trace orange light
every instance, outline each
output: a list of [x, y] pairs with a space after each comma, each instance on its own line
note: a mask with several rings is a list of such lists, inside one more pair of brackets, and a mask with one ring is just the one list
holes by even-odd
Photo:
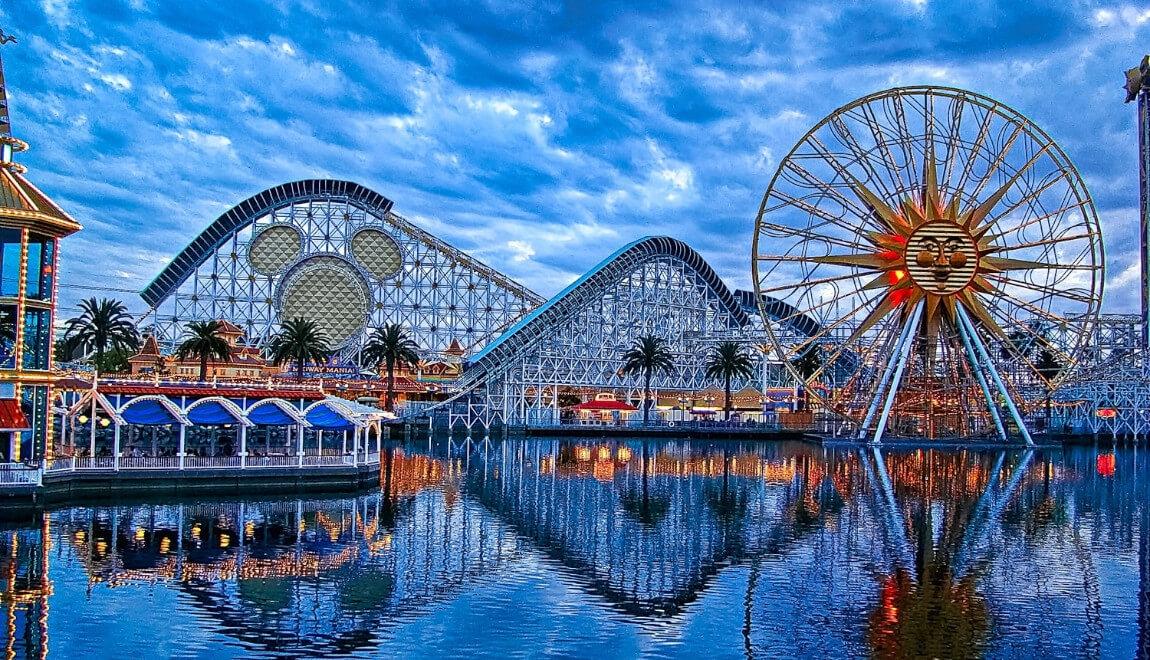
[[1096, 415], [1101, 418], [1112, 418], [1116, 417], [1117, 410], [1110, 408], [1101, 408], [1096, 411]]

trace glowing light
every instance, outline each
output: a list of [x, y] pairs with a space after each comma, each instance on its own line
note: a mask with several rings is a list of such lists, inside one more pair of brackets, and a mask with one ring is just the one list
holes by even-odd
[[1096, 471], [1101, 476], [1109, 478], [1114, 476], [1116, 472], [1116, 456], [1111, 452], [1106, 454], [1101, 454], [1097, 457], [1096, 464]]

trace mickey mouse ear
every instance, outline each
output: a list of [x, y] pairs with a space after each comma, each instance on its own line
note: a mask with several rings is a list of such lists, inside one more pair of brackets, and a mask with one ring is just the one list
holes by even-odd
[[396, 241], [388, 234], [380, 230], [372, 228], [364, 228], [355, 233], [351, 240], [350, 251], [357, 264], [377, 279], [385, 279], [397, 273], [403, 264], [402, 252]]
[[259, 233], [252, 241], [248, 249], [248, 260], [253, 270], [260, 274], [269, 276], [277, 274], [294, 261], [301, 254], [303, 247], [303, 235], [295, 226], [281, 224], [268, 227]]

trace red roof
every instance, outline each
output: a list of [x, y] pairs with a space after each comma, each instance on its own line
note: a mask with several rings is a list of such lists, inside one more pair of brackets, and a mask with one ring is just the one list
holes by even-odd
[[117, 394], [140, 395], [154, 394], [168, 396], [220, 396], [230, 398], [242, 397], [261, 398], [275, 397], [289, 399], [299, 399], [316, 400], [324, 398], [324, 394], [315, 389], [306, 389], [280, 386], [276, 385], [270, 388], [249, 386], [243, 387], [234, 387], [223, 385], [216, 387], [199, 385], [159, 384], [134, 384], [110, 382], [98, 384], [98, 390], [104, 394]]
[[594, 400], [574, 405], [571, 410], [589, 410], [593, 411], [608, 410], [635, 411], [637, 408], [623, 401], [611, 400], [596, 401]]
[[30, 430], [30, 426], [17, 400], [5, 398], [0, 400], [0, 431], [21, 431]]

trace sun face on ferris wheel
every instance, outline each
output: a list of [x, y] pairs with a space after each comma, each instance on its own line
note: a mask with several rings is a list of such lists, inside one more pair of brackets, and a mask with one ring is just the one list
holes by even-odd
[[[753, 276], [767, 330], [777, 356], [823, 405], [865, 428], [878, 408], [889, 408], [907, 433], [926, 436], [977, 435], [995, 426], [1004, 434], [995, 399], [1017, 399], [1023, 409], [1035, 395], [1071, 372], [1098, 315], [1104, 272], [1097, 214], [1080, 176], [1057, 144], [1031, 121], [992, 98], [952, 88], [917, 87], [886, 90], [844, 105], [813, 127], [780, 163], [760, 206], [752, 251]], [[795, 366], [815, 350], [818, 367], [801, 375]]]
[[862, 253], [813, 257], [815, 263], [836, 264], [873, 270], [878, 274], [863, 286], [864, 290], [885, 288], [886, 294], [855, 330], [856, 335], [864, 333], [885, 316], [895, 311], [907, 314], [920, 302], [925, 304], [923, 319], [927, 344], [933, 344], [943, 323], [956, 323], [956, 306], [961, 305], [983, 323], [986, 328], [1005, 339], [1005, 333], [980, 300], [979, 294], [997, 294], [996, 277], [1005, 271], [1047, 267], [1042, 262], [994, 256], [1006, 248], [997, 244], [990, 213], [1014, 182], [1008, 181], [978, 206], [962, 211], [957, 195], [948, 201], [942, 199], [937, 178], [937, 165], [932, 154], [928, 154], [921, 194], [904, 198], [897, 207], [892, 207], [857, 180], [851, 179], [849, 185], [858, 198], [871, 209], [882, 230], [864, 234], [872, 249]]

